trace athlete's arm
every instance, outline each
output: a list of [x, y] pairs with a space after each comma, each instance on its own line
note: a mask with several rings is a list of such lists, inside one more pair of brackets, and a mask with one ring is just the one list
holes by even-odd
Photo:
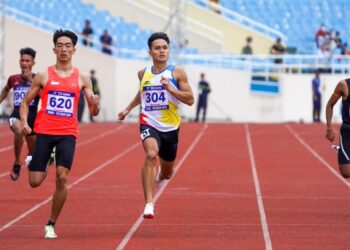
[[326, 118], [327, 124], [326, 137], [329, 141], [333, 142], [334, 140], [334, 133], [332, 125], [333, 109], [334, 106], [341, 97], [345, 97], [346, 90], [347, 86], [346, 82], [343, 80], [337, 84], [337, 85], [332, 95], [329, 99], [326, 106]]
[[22, 101], [20, 107], [20, 114], [22, 126], [22, 130], [24, 134], [30, 134], [32, 131], [27, 122], [28, 116], [29, 105], [33, 99], [37, 96], [42, 88], [44, 81], [45, 83], [46, 73], [40, 73], [36, 74], [28, 91]]
[[[141, 103], [140, 93], [139, 89], [133, 99], [124, 110], [118, 113], [118, 119], [120, 120], [124, 120], [127, 115], [128, 115], [130, 111]], [[138, 73], [138, 77], [140, 81], [141, 81], [144, 71], [145, 70], [140, 70]]]
[[0, 102], [1, 104], [3, 100], [7, 97], [9, 92], [11, 88], [8, 84], [1, 90], [0, 97]]
[[176, 67], [173, 73], [175, 78], [179, 85], [179, 89], [175, 89], [170, 86], [169, 81], [167, 78], [161, 77], [161, 82], [166, 90], [182, 102], [190, 106], [194, 103], [194, 99], [191, 87], [189, 85], [187, 76], [184, 70], [181, 68]]
[[100, 108], [100, 100], [99, 96], [94, 94], [92, 88], [92, 83], [90, 77], [86, 74], [81, 74], [81, 78], [83, 85], [83, 89], [89, 108], [90, 114], [94, 116], [96, 116], [99, 114]]

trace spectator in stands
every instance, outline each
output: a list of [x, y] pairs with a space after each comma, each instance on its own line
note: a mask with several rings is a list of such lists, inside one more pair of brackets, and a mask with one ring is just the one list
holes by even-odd
[[[98, 81], [96, 77], [95, 76], [95, 70], [91, 70], [90, 73], [90, 77], [92, 84], [92, 89], [94, 94], [99, 96], [100, 98], [100, 90], [98, 85]], [[90, 113], [90, 122], [94, 122], [93, 116]]]
[[324, 43], [325, 36], [326, 34], [325, 25], [323, 22], [319, 28], [316, 33], [315, 38], [316, 47], [319, 48], [320, 48], [323, 43]]
[[199, 94], [197, 106], [197, 110], [196, 115], [195, 122], [198, 122], [199, 120], [199, 114], [202, 109], [203, 111], [202, 118], [202, 122], [205, 122], [206, 119], [207, 103], [208, 96], [211, 91], [209, 83], [205, 80], [205, 74], [203, 73], [201, 73], [200, 78], [201, 78], [199, 84]]
[[82, 32], [83, 39], [82, 41], [83, 45], [92, 47], [93, 45], [92, 41], [93, 29], [92, 29], [90, 20], [86, 19], [88, 20], [85, 20], [85, 25]]
[[102, 52], [103, 52], [110, 55], [112, 54], [112, 51], [110, 47], [111, 46], [113, 45], [113, 40], [111, 36], [110, 35], [107, 30], [104, 30], [103, 34], [100, 37], [100, 41], [102, 45]]
[[246, 44], [242, 49], [242, 50], [241, 54], [245, 55], [249, 55], [253, 54], [253, 50], [251, 46], [252, 41], [252, 37], [247, 37], [246, 40]]
[[[285, 46], [282, 43], [282, 42], [281, 38], [277, 38], [275, 43], [272, 46], [270, 50], [270, 54], [273, 55], [278, 55], [280, 56], [284, 54], [286, 50]], [[281, 58], [277, 58], [273, 61], [277, 64], [279, 64], [283, 63], [283, 59]]]
[[313, 105], [313, 122], [320, 122], [320, 118], [321, 102], [320, 79], [320, 70], [316, 70], [315, 75], [315, 76], [312, 81], [312, 87]]

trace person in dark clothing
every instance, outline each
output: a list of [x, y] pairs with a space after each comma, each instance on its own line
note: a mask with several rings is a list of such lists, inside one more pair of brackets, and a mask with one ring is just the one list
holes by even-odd
[[[276, 42], [272, 45], [270, 52], [271, 55], [281, 55], [285, 54], [286, 50], [285, 46], [282, 43], [282, 42], [281, 38], [277, 38]], [[281, 64], [283, 63], [283, 59], [281, 58], [277, 58], [273, 61], [277, 64]]]
[[90, 20], [85, 20], [85, 25], [82, 32], [83, 39], [82, 41], [83, 45], [91, 47], [93, 46], [92, 40], [93, 30], [91, 26], [91, 24]]
[[84, 92], [82, 89], [80, 92], [80, 96], [78, 104], [78, 113], [77, 111], [78, 121], [79, 123], [82, 122], [82, 119], [85, 107], [85, 101]]
[[205, 79], [205, 74], [203, 73], [202, 72], [200, 76], [201, 78], [201, 79], [199, 83], [199, 94], [197, 108], [196, 116], [195, 121], [198, 122], [199, 120], [199, 114], [202, 109], [203, 111], [202, 118], [202, 122], [205, 122], [206, 118], [207, 104], [208, 95], [211, 91], [211, 89], [209, 84]]
[[111, 46], [113, 45], [113, 39], [110, 35], [107, 30], [104, 30], [103, 34], [100, 37], [100, 41], [102, 45], [102, 52], [107, 54], [112, 55], [112, 51], [110, 47]]
[[[100, 96], [100, 90], [98, 85], [98, 81], [96, 77], [95, 76], [95, 70], [91, 70], [90, 73], [90, 78], [92, 83], [92, 87], [94, 94]], [[90, 122], [94, 122], [93, 116], [90, 113]]]
[[350, 104], [350, 97], [349, 93], [350, 87], [350, 79], [346, 79], [340, 81], [336, 86], [332, 95], [329, 99], [326, 106], [326, 119], [327, 123], [326, 130], [326, 139], [333, 143], [335, 138], [332, 124], [333, 108], [340, 98], [342, 101], [342, 123], [340, 129], [339, 140], [340, 146], [335, 146], [338, 151], [338, 160], [339, 168], [341, 175], [345, 178], [350, 178], [350, 115], [350, 110], [349, 112]]
[[[28, 154], [26, 161], [30, 159], [33, 151], [36, 137], [33, 132], [26, 135], [22, 135], [20, 115], [19, 111], [22, 100], [30, 87], [35, 74], [32, 72], [32, 68], [35, 64], [36, 51], [29, 47], [20, 49], [20, 58], [19, 62], [21, 73], [19, 74], [11, 75], [8, 79], [7, 83], [0, 92], [0, 104], [7, 97], [11, 89], [13, 89], [13, 110], [8, 119], [10, 128], [14, 135], [14, 145], [13, 145], [15, 157], [15, 161], [10, 174], [11, 179], [15, 181], [19, 178], [21, 167], [21, 153], [23, 144], [25, 138], [28, 149]], [[38, 94], [29, 105], [28, 111], [29, 110], [27, 122], [32, 129], [37, 115], [38, 104], [40, 98]]]
[[320, 122], [321, 101], [320, 80], [320, 72], [318, 69], [315, 73], [315, 76], [312, 81], [312, 87], [313, 105], [313, 121], [316, 122]]

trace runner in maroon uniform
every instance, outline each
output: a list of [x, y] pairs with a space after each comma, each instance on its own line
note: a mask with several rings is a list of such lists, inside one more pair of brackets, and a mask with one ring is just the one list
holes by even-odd
[[[20, 51], [20, 58], [19, 62], [21, 70], [21, 74], [16, 74], [9, 77], [6, 86], [2, 90], [0, 96], [0, 103], [6, 98], [11, 89], [13, 89], [13, 104], [14, 106], [13, 111], [9, 118], [9, 123], [10, 127], [14, 134], [14, 146], [15, 160], [10, 176], [12, 180], [17, 180], [20, 174], [21, 165], [21, 161], [20, 159], [22, 146], [25, 138], [27, 143], [28, 149], [28, 155], [30, 159], [35, 141], [34, 132], [26, 136], [22, 134], [20, 117], [19, 110], [22, 100], [29, 88], [32, 82], [34, 75], [32, 72], [32, 68], [35, 63], [34, 59], [36, 55], [36, 51], [31, 48], [22, 48]], [[36, 116], [39, 99], [38, 95], [30, 104], [28, 119], [28, 124], [33, 128]]]

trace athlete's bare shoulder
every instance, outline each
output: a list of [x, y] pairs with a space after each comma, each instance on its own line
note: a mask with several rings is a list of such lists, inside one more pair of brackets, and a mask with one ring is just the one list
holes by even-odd
[[37, 73], [36, 73], [33, 79], [33, 83], [34, 85], [38, 85], [45, 86], [46, 83], [48, 79], [48, 73], [47, 69], [41, 71]]
[[138, 77], [141, 82], [141, 80], [142, 78], [146, 69], [147, 68], [144, 68], [138, 71]]

